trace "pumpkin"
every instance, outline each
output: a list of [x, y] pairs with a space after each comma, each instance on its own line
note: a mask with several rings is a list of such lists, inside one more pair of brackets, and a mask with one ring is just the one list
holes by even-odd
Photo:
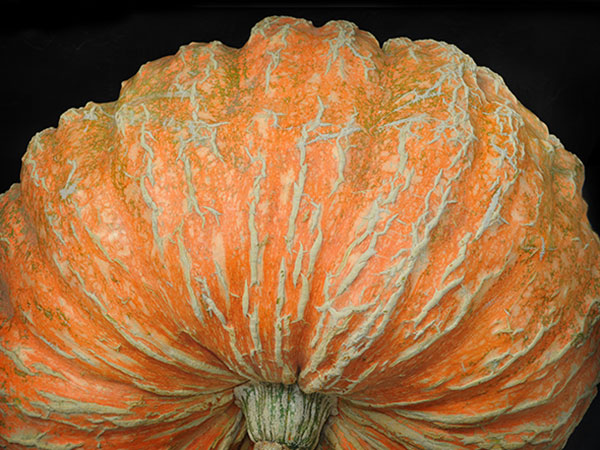
[[21, 180], [0, 198], [0, 444], [8, 448], [71, 449], [502, 449], [563, 447], [595, 395], [600, 371], [600, 303], [599, 242], [586, 217], [587, 206], [582, 198], [583, 166], [534, 114], [521, 105], [498, 76], [451, 45], [433, 40], [390, 39], [381, 46], [372, 35], [345, 21], [332, 21], [321, 27], [292, 17], [268, 17], [257, 24], [241, 50], [217, 42], [188, 44], [173, 55], [146, 64], [123, 85], [118, 100], [65, 111], [56, 127], [35, 134], [23, 159]]

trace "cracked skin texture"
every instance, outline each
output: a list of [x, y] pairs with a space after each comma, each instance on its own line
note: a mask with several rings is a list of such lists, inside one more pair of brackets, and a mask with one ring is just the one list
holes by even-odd
[[306, 20], [271, 16], [256, 24], [245, 47], [235, 50], [218, 42], [184, 45], [177, 54], [144, 64], [136, 75], [124, 83], [118, 101], [67, 110], [57, 126], [34, 136], [24, 157], [21, 181], [0, 197], [0, 444], [12, 449], [205, 449], [252, 448], [241, 412], [233, 401], [233, 388], [250, 380], [297, 384], [305, 391], [336, 395], [339, 413], [331, 417], [322, 433], [318, 449], [561, 449], [596, 393], [600, 361], [599, 242], [586, 217], [587, 206], [581, 196], [583, 166], [536, 117], [516, 100], [499, 77], [451, 45], [431, 40], [390, 39], [381, 47], [373, 36], [341, 20], [316, 28]]

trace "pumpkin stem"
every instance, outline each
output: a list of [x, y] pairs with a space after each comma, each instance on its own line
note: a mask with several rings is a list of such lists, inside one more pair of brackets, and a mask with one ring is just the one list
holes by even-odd
[[255, 450], [312, 450], [317, 446], [321, 431], [326, 421], [331, 414], [336, 414], [335, 398], [324, 394], [317, 393], [305, 394], [296, 383], [290, 385], [271, 383], [253, 383], [236, 387], [234, 393], [237, 405], [241, 408], [246, 419], [248, 433], [252, 441], [256, 443]]
[[276, 443], [263, 441], [262, 441], [255, 443], [254, 450], [290, 450], [290, 448], [283, 444]]

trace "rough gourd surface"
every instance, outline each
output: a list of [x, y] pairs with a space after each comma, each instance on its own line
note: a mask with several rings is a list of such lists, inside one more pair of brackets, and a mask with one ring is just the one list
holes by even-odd
[[581, 193], [584, 167], [536, 117], [515, 99], [500, 77], [449, 44], [428, 40], [391, 39], [381, 46], [372, 35], [345, 21], [332, 21], [318, 28], [306, 20], [272, 16], [255, 25], [244, 48], [234, 49], [217, 42], [188, 44], [173, 55], [143, 65], [135, 76], [124, 83], [117, 101], [67, 110], [55, 127], [34, 136], [24, 157], [20, 182], [0, 197], [0, 445], [12, 449], [251, 449], [245, 419], [232, 390], [249, 382], [296, 384], [304, 392], [335, 397], [337, 413], [330, 416], [320, 435], [317, 449], [560, 449], [594, 398], [600, 370], [600, 298], [599, 239], [589, 225]]

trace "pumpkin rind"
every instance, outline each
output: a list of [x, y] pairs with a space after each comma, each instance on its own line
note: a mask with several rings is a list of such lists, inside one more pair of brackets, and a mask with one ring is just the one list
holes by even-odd
[[15, 448], [67, 449], [78, 448], [232, 448], [249, 445], [243, 415], [234, 402], [232, 389], [247, 382], [296, 383], [303, 391], [337, 396], [339, 413], [325, 425], [318, 449], [458, 448], [561, 448], [594, 397], [600, 369], [600, 305], [599, 242], [586, 217], [587, 207], [581, 196], [583, 166], [537, 118], [514, 98], [501, 78], [449, 44], [428, 40], [391, 39], [380, 47], [374, 37], [346, 21], [332, 21], [317, 29], [307, 20], [272, 16], [256, 24], [245, 47], [236, 50], [216, 42], [183, 46], [176, 55], [145, 64], [122, 88], [118, 101], [66, 111], [57, 126], [34, 136], [24, 157], [21, 181], [0, 197], [0, 443]]

